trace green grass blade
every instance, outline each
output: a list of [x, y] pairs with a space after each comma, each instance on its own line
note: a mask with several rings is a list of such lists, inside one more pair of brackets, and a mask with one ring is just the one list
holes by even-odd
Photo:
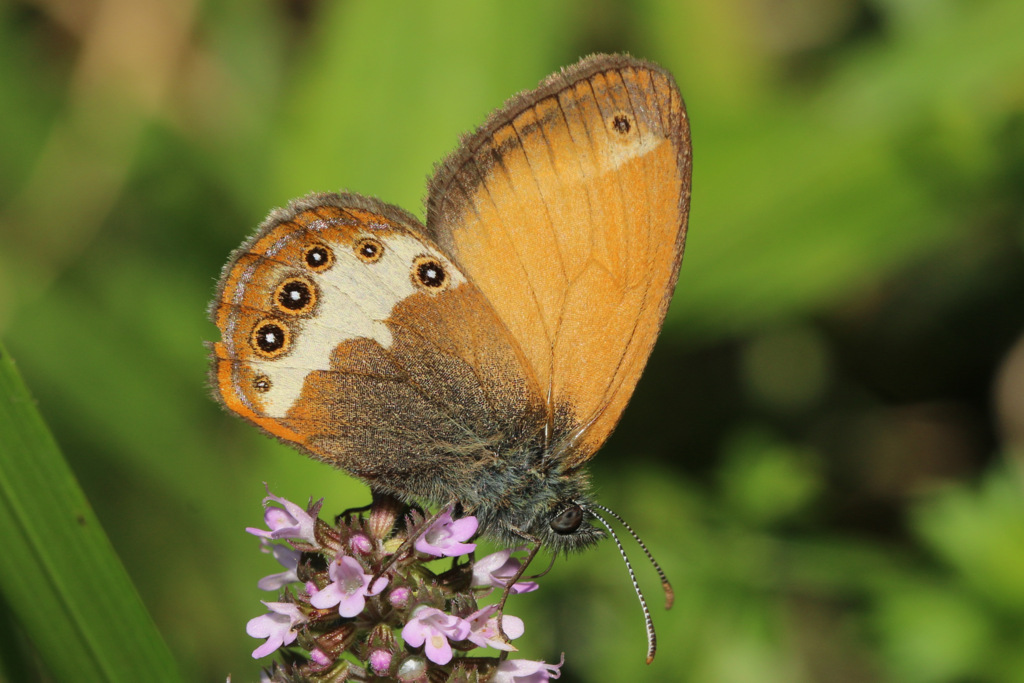
[[0, 593], [42, 659], [56, 681], [134, 682], [138, 681], [181, 681], [168, 650], [46, 426], [5, 348], [0, 344], [0, 515], [6, 522], [0, 564]]

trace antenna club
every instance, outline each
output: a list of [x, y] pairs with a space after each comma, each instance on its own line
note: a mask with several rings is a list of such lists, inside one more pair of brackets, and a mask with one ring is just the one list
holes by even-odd
[[664, 591], [666, 600], [665, 605], [665, 610], [670, 610], [674, 604], [675, 597], [674, 590], [669, 582], [667, 580], [662, 582], [662, 586]]

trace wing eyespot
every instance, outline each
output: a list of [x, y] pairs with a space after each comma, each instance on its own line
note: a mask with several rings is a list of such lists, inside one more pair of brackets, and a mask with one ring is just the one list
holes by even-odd
[[273, 318], [265, 318], [256, 323], [250, 336], [250, 346], [257, 355], [265, 359], [275, 359], [287, 353], [291, 345], [291, 333], [287, 326], [280, 321]]
[[415, 287], [436, 294], [445, 289], [449, 281], [449, 276], [442, 263], [435, 257], [428, 255], [420, 255], [414, 259], [411, 270], [411, 278]]
[[333, 252], [330, 248], [322, 244], [315, 244], [305, 249], [303, 259], [308, 268], [317, 274], [328, 270], [333, 266], [335, 260]]
[[307, 278], [302, 276], [287, 278], [279, 284], [274, 293], [273, 304], [277, 310], [288, 315], [304, 315], [313, 311], [318, 301], [317, 289], [313, 282]]
[[626, 113], [620, 112], [612, 116], [611, 125], [612, 130], [623, 137], [628, 136], [635, 126], [635, 123], [632, 116]]
[[354, 247], [354, 251], [357, 257], [365, 263], [374, 263], [380, 260], [384, 253], [384, 246], [380, 241], [374, 238], [367, 237], [357, 241]]
[[252, 386], [254, 390], [260, 393], [267, 393], [272, 387], [272, 381], [265, 375], [260, 374], [252, 380]]

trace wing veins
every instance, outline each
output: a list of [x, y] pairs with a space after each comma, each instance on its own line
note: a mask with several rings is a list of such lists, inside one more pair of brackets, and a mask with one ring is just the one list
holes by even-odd
[[[508, 240], [515, 255], [517, 264], [524, 275], [524, 279], [531, 293], [531, 297], [538, 312], [538, 318], [544, 331], [546, 339], [551, 339], [543, 314], [543, 307], [541, 306], [532, 282], [528, 276], [528, 272], [523, 264], [521, 255], [516, 247], [516, 240], [514, 240], [505, 223], [504, 217], [493, 197], [487, 184], [485, 176], [481, 173], [479, 165], [474, 154], [472, 161], [477, 170], [477, 174], [480, 179], [480, 184], [484, 189], [491, 204], [494, 208], [502, 231]], [[496, 165], [501, 166], [503, 172], [508, 175], [500, 158], [495, 155]]]
[[[543, 206], [548, 225], [554, 241], [560, 267], [563, 274], [563, 279], [568, 280], [568, 275], [559, 240], [546, 198], [541, 188], [520, 133], [513, 121], [509, 125], [515, 133], [528, 168], [542, 206]], [[538, 128], [543, 136], [543, 128], [538, 125]], [[537, 111], [534, 105], [532, 108], [536, 116]]]
[[[624, 347], [625, 352], [620, 355], [611, 376], [613, 380], [609, 385], [602, 397], [602, 401], [599, 407], [593, 411], [587, 420], [575, 429], [567, 444], [567, 450], [571, 449], [575, 444], [596, 422], [605, 413], [613, 398], [621, 387], [624, 379], [618, 376], [628, 352], [631, 347], [642, 316], [638, 316], [635, 320], [628, 339]], [[645, 278], [642, 284], [643, 292], [640, 311], [646, 310], [649, 298], [652, 282], [651, 278]], [[650, 215], [649, 186], [645, 179], [643, 186], [648, 201], [644, 203], [648, 210], [647, 231], [649, 243], [651, 239], [651, 230], [653, 222]], [[623, 87], [634, 116], [638, 121], [637, 108], [630, 95], [628, 87]], [[648, 263], [652, 261], [656, 251], [651, 248]], [[655, 106], [658, 106], [659, 118], [661, 110], [655, 97]]]

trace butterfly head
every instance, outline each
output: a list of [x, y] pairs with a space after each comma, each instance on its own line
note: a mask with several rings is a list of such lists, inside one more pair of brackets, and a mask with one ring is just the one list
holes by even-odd
[[543, 544], [553, 550], [568, 552], [585, 549], [605, 537], [606, 533], [589, 523], [595, 518], [588, 508], [589, 500], [569, 500], [564, 502], [543, 520], [547, 526], [542, 537]]

